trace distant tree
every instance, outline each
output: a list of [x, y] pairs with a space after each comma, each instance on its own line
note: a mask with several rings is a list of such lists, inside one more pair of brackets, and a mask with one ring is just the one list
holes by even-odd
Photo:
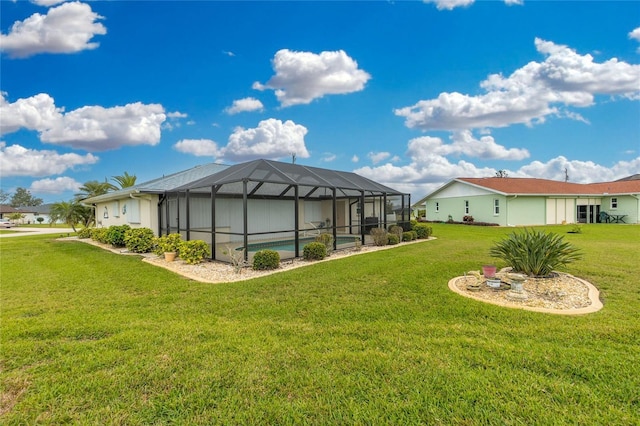
[[496, 177], [500, 178], [504, 178], [508, 177], [508, 172], [505, 170], [498, 170], [495, 175]]
[[42, 198], [33, 197], [29, 190], [24, 188], [18, 187], [12, 197], [11, 196], [10, 206], [16, 208], [21, 207], [34, 206], [40, 206], [43, 202]]
[[81, 200], [92, 197], [105, 194], [115, 187], [107, 181], [101, 182], [94, 180], [84, 183], [79, 189], [80, 192], [75, 194], [76, 200]]
[[0, 204], [4, 204], [11, 198], [11, 194], [7, 192], [4, 190], [0, 189]]
[[25, 215], [18, 212], [16, 212], [8, 215], [8, 218], [13, 221], [20, 221], [26, 217]]
[[125, 171], [123, 175], [118, 176], [114, 176], [113, 175], [112, 180], [118, 183], [119, 187], [119, 188], [114, 186], [113, 189], [122, 189], [134, 186], [136, 182], [137, 177], [134, 175], [130, 175]]

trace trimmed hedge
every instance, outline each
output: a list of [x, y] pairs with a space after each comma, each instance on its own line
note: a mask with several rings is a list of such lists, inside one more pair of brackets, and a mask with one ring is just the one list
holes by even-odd
[[125, 247], [125, 235], [127, 231], [131, 230], [131, 226], [125, 224], [123, 225], [114, 225], [109, 227], [107, 233], [107, 243], [108, 243], [116, 247]]
[[188, 264], [195, 264], [199, 263], [203, 261], [205, 257], [211, 256], [211, 250], [209, 244], [202, 240], [191, 240], [187, 241], [182, 241], [179, 246], [179, 257], [184, 260]]
[[306, 260], [322, 260], [327, 256], [327, 252], [326, 247], [323, 243], [317, 242], [312, 242], [304, 246], [303, 251], [303, 258]]
[[277, 269], [280, 264], [280, 254], [276, 251], [267, 249], [263, 249], [256, 252], [253, 258], [253, 270], [270, 270]]
[[397, 234], [393, 233], [389, 233], [387, 237], [388, 237], [388, 244], [390, 245], [394, 245], [399, 244], [400, 240], [400, 239]]
[[147, 253], [152, 250], [154, 245], [153, 242], [154, 235], [152, 230], [148, 228], [136, 228], [130, 230], [126, 232], [124, 239], [125, 245], [127, 249], [131, 252], [136, 253]]

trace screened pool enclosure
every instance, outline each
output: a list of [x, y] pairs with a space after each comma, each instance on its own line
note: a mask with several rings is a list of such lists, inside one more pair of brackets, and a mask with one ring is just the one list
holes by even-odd
[[219, 172], [164, 193], [158, 202], [160, 234], [179, 232], [185, 240], [205, 240], [211, 247], [213, 260], [231, 261], [229, 254], [241, 252], [248, 261], [259, 248], [270, 248], [279, 252], [282, 259], [302, 256], [302, 247], [321, 233], [330, 233], [333, 237], [335, 249], [361, 244], [367, 244], [369, 231], [376, 227], [387, 227], [394, 224], [409, 228], [410, 196], [353, 173], [343, 172], [266, 160], [257, 160], [228, 167]]

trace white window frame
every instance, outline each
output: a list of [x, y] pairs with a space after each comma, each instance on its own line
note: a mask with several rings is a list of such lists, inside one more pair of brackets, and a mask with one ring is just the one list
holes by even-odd
[[618, 207], [618, 198], [616, 197], [612, 197], [610, 201], [610, 206], [611, 210], [616, 210]]
[[469, 215], [470, 213], [470, 207], [469, 200], [464, 200], [464, 207], [465, 215]]
[[494, 203], [493, 210], [494, 210], [493, 212], [494, 216], [499, 216], [500, 212], [500, 210], [499, 199], [494, 199]]

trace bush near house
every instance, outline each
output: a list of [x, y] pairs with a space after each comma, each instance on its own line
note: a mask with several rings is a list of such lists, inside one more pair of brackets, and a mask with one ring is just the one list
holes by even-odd
[[87, 239], [92, 237], [93, 230], [96, 228], [84, 227], [77, 232], [77, 236], [82, 239]]
[[199, 263], [203, 261], [205, 257], [211, 257], [211, 250], [209, 244], [204, 241], [200, 240], [190, 240], [188, 241], [182, 241], [179, 246], [178, 253], [179, 251], [179, 257], [184, 260], [188, 264], [195, 264]]
[[388, 242], [387, 231], [383, 228], [374, 228], [370, 230], [370, 235], [372, 236], [374, 243], [374, 245], [379, 246], [384, 246], [388, 244]]
[[125, 235], [127, 231], [131, 230], [131, 226], [125, 224], [123, 225], [114, 225], [109, 227], [107, 233], [107, 243], [108, 243], [116, 247], [125, 247]]
[[154, 235], [152, 230], [148, 228], [138, 228], [134, 229], [131, 229], [126, 232], [124, 239], [125, 245], [128, 250], [135, 253], [146, 253], [150, 252], [153, 248], [153, 241]]
[[108, 244], [108, 228], [90, 228], [92, 229], [91, 234], [91, 238], [95, 241], [105, 244]]
[[389, 233], [387, 237], [388, 237], [388, 245], [394, 245], [399, 244], [400, 240], [400, 239], [397, 234], [393, 233]]
[[318, 235], [317, 235], [315, 239], [316, 242], [319, 242], [325, 245], [328, 254], [329, 253], [333, 250], [333, 245], [334, 239], [332, 234], [328, 233], [322, 233]]
[[182, 239], [181, 234], [177, 233], [172, 233], [170, 234], [153, 238], [153, 252], [160, 256], [167, 252], [174, 252], [179, 254], [180, 246]]
[[392, 234], [394, 234], [398, 237], [398, 241], [400, 241], [402, 238], [402, 234], [404, 231], [402, 227], [397, 225], [392, 225], [391, 227], [390, 225], [388, 232]]
[[254, 270], [273, 270], [278, 268], [280, 264], [280, 256], [278, 252], [273, 250], [265, 249], [257, 251], [253, 258], [253, 264], [252, 266]]
[[319, 242], [312, 242], [304, 246], [303, 251], [303, 258], [306, 260], [320, 260], [324, 259], [327, 255], [327, 251], [325, 245]]
[[432, 233], [432, 227], [424, 223], [419, 223], [415, 225], [413, 229], [416, 233], [418, 239], [428, 239], [429, 237]]

